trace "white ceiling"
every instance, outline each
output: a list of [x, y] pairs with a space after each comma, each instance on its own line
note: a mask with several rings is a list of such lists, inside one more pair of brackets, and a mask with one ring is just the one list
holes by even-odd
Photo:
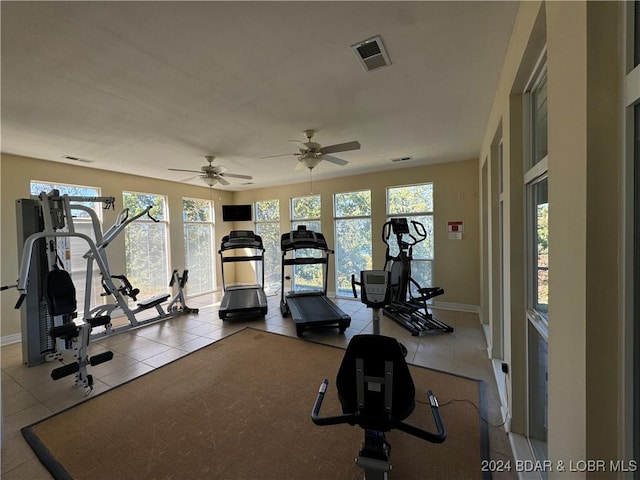
[[[293, 170], [297, 162], [294, 156], [263, 159], [259, 157], [298, 151], [288, 140], [305, 140], [302, 130], [317, 129], [314, 140], [325, 146], [358, 139], [362, 149], [334, 155], [350, 162], [346, 167], [323, 162], [314, 170], [314, 180], [430, 163], [477, 158], [517, 10], [517, 2], [332, 2], [1, 2], [1, 149], [7, 153], [78, 164], [61, 158], [66, 154], [95, 162], [85, 166], [181, 182], [188, 174], [166, 170], [170, 168], [198, 169], [206, 163], [203, 155], [213, 155], [233, 173], [253, 175], [252, 186], [236, 179], [226, 190], [238, 190], [308, 181], [308, 170]], [[381, 36], [393, 65], [365, 73], [350, 46], [377, 35]], [[398, 165], [389, 159], [410, 156], [414, 160]], [[198, 177], [189, 183], [203, 185]]]

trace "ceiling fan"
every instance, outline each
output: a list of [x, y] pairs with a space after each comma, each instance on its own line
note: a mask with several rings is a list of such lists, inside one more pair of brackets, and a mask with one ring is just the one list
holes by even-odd
[[294, 153], [268, 156], [260, 158], [271, 158], [288, 155], [293, 155], [298, 157], [298, 164], [295, 169], [297, 170], [305, 167], [311, 170], [317, 166], [322, 160], [341, 166], [347, 165], [348, 161], [328, 154], [356, 150], [360, 149], [361, 145], [358, 141], [352, 141], [323, 147], [318, 143], [312, 141], [315, 131], [313, 130], [306, 130], [303, 132], [307, 139], [307, 142], [303, 142], [292, 140], [290, 142], [298, 144], [299, 152]]
[[226, 167], [222, 165], [213, 165], [214, 156], [205, 156], [205, 158], [209, 164], [202, 167], [200, 171], [181, 169], [169, 168], [168, 170], [172, 171], [189, 172], [199, 174], [183, 180], [183, 181], [187, 181], [197, 177], [200, 177], [209, 187], [213, 187], [215, 184], [219, 183], [226, 186], [231, 184], [224, 177], [252, 180], [252, 176], [224, 172], [226, 171]]

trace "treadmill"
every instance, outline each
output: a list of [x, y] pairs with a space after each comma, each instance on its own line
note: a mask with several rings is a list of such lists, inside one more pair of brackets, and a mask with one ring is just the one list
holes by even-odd
[[[219, 309], [219, 316], [223, 321], [230, 318], [265, 316], [268, 310], [267, 300], [264, 290], [264, 269], [262, 266], [262, 284], [236, 285], [230, 286], [225, 284], [224, 266], [228, 262], [261, 262], [264, 266], [264, 250], [262, 238], [249, 230], [236, 230], [223, 237], [219, 253], [221, 261], [221, 270], [224, 294]], [[253, 251], [254, 255], [229, 255], [230, 252], [239, 249], [248, 249]]]
[[[351, 318], [341, 310], [326, 296], [327, 290], [328, 269], [329, 257], [333, 252], [327, 245], [325, 238], [321, 233], [307, 230], [305, 225], [301, 225], [294, 230], [281, 236], [282, 266], [282, 282], [280, 307], [283, 317], [291, 316], [296, 326], [296, 335], [301, 338], [305, 329], [319, 327], [336, 326], [341, 334], [350, 326]], [[285, 266], [305, 265], [320, 264], [324, 265], [323, 270], [323, 290], [309, 290], [284, 292]], [[323, 257], [306, 257], [296, 256], [295, 251], [303, 249], [311, 249], [323, 252]]]

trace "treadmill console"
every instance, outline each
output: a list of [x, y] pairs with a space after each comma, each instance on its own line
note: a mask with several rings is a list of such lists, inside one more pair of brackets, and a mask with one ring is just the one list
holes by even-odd
[[225, 250], [237, 248], [255, 248], [259, 249], [262, 248], [262, 239], [259, 235], [255, 235], [253, 231], [249, 230], [239, 230], [235, 231], [231, 231], [228, 236], [224, 236], [222, 240], [222, 249]]
[[383, 270], [365, 270], [361, 272], [361, 300], [367, 307], [378, 308], [386, 306], [390, 303], [390, 272]]
[[309, 248], [323, 250], [328, 250], [327, 242], [323, 234], [311, 230], [307, 230], [305, 225], [300, 225], [294, 230], [281, 236], [281, 249], [284, 251]]

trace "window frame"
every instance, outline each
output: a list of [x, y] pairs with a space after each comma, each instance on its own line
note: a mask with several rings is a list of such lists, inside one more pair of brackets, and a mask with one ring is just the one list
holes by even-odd
[[[263, 238], [263, 244], [265, 248], [265, 258], [264, 265], [259, 262], [256, 274], [256, 278], [265, 278], [264, 290], [269, 290], [272, 283], [276, 288], [273, 290], [278, 291], [282, 282], [281, 272], [280, 245], [281, 234], [280, 219], [280, 199], [272, 199], [255, 201], [253, 206], [254, 210], [254, 225], [255, 233]], [[260, 225], [275, 225], [278, 232], [276, 242], [277, 249], [273, 255], [276, 260], [273, 265], [267, 265], [270, 261], [270, 253], [264, 241], [264, 237], [260, 231]], [[260, 219], [258, 213], [258, 203], [275, 202], [276, 206], [277, 218], [269, 220]], [[266, 272], [272, 272], [262, 277], [262, 268]], [[269, 277], [273, 279], [267, 286], [267, 280]]]
[[126, 274], [128, 278], [131, 276], [130, 267], [127, 257], [127, 235], [133, 225], [137, 222], [145, 224], [160, 224], [164, 226], [165, 261], [164, 262], [164, 288], [160, 288], [156, 289], [152, 292], [148, 291], [141, 285], [141, 291], [138, 300], [143, 300], [158, 294], [167, 292], [169, 288], [171, 257], [169, 211], [169, 200], [167, 195], [137, 191], [123, 190], [122, 193], [123, 205], [125, 205], [125, 196], [129, 194], [138, 195], [145, 195], [163, 198], [163, 206], [162, 219], [156, 219], [157, 221], [152, 220], [146, 215], [139, 218], [128, 226], [124, 231], [125, 235], [125, 264]]
[[[64, 248], [69, 248], [71, 258], [67, 259], [59, 256], [64, 265], [65, 269], [69, 271], [78, 296], [82, 291], [83, 301], [78, 301], [78, 316], [83, 317], [86, 303], [86, 275], [87, 271], [86, 260], [82, 257], [89, 249], [89, 245], [85, 241], [76, 239], [82, 246], [82, 252], [79, 256], [74, 254], [74, 249], [70, 242], [74, 242], [74, 237], [56, 239], [59, 246], [66, 244]], [[62, 195], [67, 194], [71, 196], [101, 196], [101, 188], [93, 186], [63, 183], [40, 180], [30, 180], [29, 189], [31, 195], [38, 195], [42, 192], [33, 193], [34, 184], [49, 186], [47, 193], [53, 189], [59, 190]], [[92, 266], [92, 285], [90, 295], [91, 300], [90, 305], [94, 306], [103, 305], [106, 299], [101, 294], [103, 290], [100, 282], [101, 274], [98, 264], [94, 262]], [[74, 210], [73, 222], [76, 232], [80, 233], [84, 232], [95, 241], [95, 233], [92, 220], [85, 211]], [[102, 204], [98, 202], [76, 202], [94, 209], [101, 229], [103, 224]], [[68, 188], [84, 189], [96, 192], [90, 195], [84, 193], [80, 195], [63, 191]], [[84, 268], [73, 269], [73, 258], [84, 263]]]
[[[186, 284], [187, 292], [187, 297], [191, 297], [213, 292], [217, 289], [216, 272], [216, 258], [214, 245], [215, 239], [215, 206], [213, 201], [209, 199], [190, 197], [182, 197], [183, 232], [184, 244], [184, 255], [185, 269], [191, 270], [188, 259], [187, 236], [187, 226], [192, 225], [204, 225], [209, 227], [210, 272], [211, 284], [201, 291], [191, 291], [193, 286], [193, 275], [190, 274], [190, 282]], [[190, 220], [186, 218], [185, 201], [190, 201], [205, 202], [208, 207], [208, 220]]]
[[[423, 258], [415, 257], [415, 251], [412, 262], [423, 263], [428, 265], [429, 278], [423, 285], [417, 277], [416, 280], [420, 283], [422, 287], [429, 287], [437, 284], [434, 274], [434, 265], [436, 256], [435, 239], [435, 182], [422, 182], [413, 184], [386, 186], [386, 215], [387, 221], [393, 218], [406, 218], [411, 223], [411, 218], [426, 217], [431, 217], [431, 237], [428, 242], [431, 246], [431, 257]], [[422, 186], [430, 186], [431, 190], [430, 194], [431, 198], [431, 210], [417, 210], [409, 212], [390, 212], [390, 190], [415, 187], [420, 187]], [[412, 268], [412, 273], [421, 270]], [[425, 229], [429, 234], [429, 230], [425, 224]]]
[[[313, 222], [314, 228], [308, 228], [321, 233], [322, 229], [322, 198], [320, 194], [310, 194], [290, 198], [289, 204], [290, 212], [289, 216], [290, 220], [291, 230], [295, 230], [298, 225], [305, 225], [309, 227], [308, 223]], [[319, 201], [318, 217], [306, 217], [294, 218], [294, 201], [305, 198], [311, 198], [316, 196]], [[322, 264], [311, 264], [307, 265], [292, 265], [291, 286], [292, 291], [297, 291], [297, 284], [296, 280], [300, 272], [312, 270], [321, 270], [322, 276], [326, 274], [327, 269], [323, 268]], [[323, 257], [323, 252], [316, 249], [298, 249], [293, 252], [293, 257]], [[305, 290], [309, 288], [314, 289], [323, 290], [325, 282], [324, 278], [319, 285], [312, 285], [309, 287], [304, 287]], [[317, 230], [315, 227], [317, 224]]]
[[[373, 237], [372, 230], [372, 200], [371, 189], [362, 189], [358, 190], [343, 192], [337, 192], [333, 194], [334, 220], [335, 256], [335, 261], [336, 267], [334, 270], [336, 298], [353, 298], [350, 291], [346, 294], [341, 294], [339, 284], [339, 265], [342, 265], [340, 258], [341, 253], [339, 249], [338, 222], [344, 221], [365, 220], [369, 220], [369, 257], [366, 263], [361, 270], [372, 269], [372, 241]], [[368, 203], [368, 207], [369, 211], [368, 215], [350, 215], [338, 216], [337, 200], [339, 195], [352, 194], [362, 193], [360, 192], [367, 192], [369, 196]], [[357, 277], [359, 272], [352, 272]]]
[[[538, 461], [548, 461], [548, 357], [549, 323], [548, 312], [540, 312], [537, 308], [538, 263], [537, 240], [537, 205], [534, 189], [542, 182], [546, 181], [548, 190], [549, 172], [548, 137], [545, 133], [546, 143], [545, 147], [546, 155], [536, 159], [536, 132], [535, 111], [533, 103], [535, 92], [547, 79], [547, 56], [545, 47], [542, 51], [525, 88], [523, 95], [523, 131], [524, 135], [523, 174], [525, 218], [525, 284], [526, 358], [527, 365], [526, 370], [526, 422], [527, 440], [533, 456]], [[541, 420], [545, 439], [537, 438], [541, 429], [537, 422]], [[534, 398], [539, 401], [543, 397], [543, 405], [534, 402]], [[546, 479], [546, 473], [542, 471], [542, 476]], [[537, 351], [531, 351], [535, 344]], [[545, 126], [548, 133], [548, 125], [545, 121]], [[542, 377], [544, 384], [539, 381]]]

